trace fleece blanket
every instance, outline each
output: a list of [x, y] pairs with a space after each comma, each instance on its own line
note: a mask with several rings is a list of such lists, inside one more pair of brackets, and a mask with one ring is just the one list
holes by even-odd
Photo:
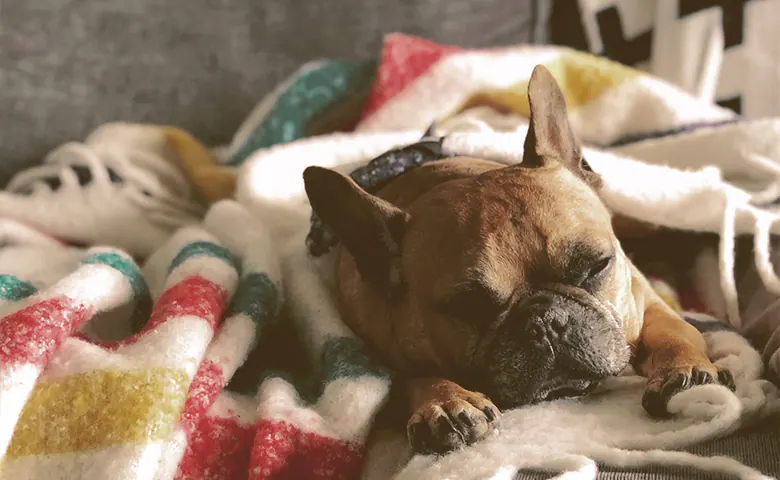
[[[744, 122], [728, 110], [702, 102], [650, 76], [595, 57], [564, 49], [531, 47], [467, 52], [404, 36], [389, 36], [355, 133], [307, 139], [257, 152], [243, 167], [236, 198], [272, 226], [281, 243], [287, 244], [282, 263], [292, 265], [284, 276], [290, 290], [328, 292], [332, 281], [332, 258], [318, 258], [307, 252], [304, 240], [311, 212], [303, 192], [301, 173], [306, 166], [316, 164], [359, 176], [366, 161], [391, 148], [417, 141], [433, 119], [437, 121], [448, 153], [472, 154], [511, 163], [520, 161], [527, 124], [526, 82], [534, 65], [542, 62], [554, 73], [565, 95], [573, 128], [586, 145], [585, 155], [605, 180], [604, 200], [616, 212], [666, 227], [723, 234], [713, 271], [707, 255], [700, 260], [701, 271], [710, 275], [695, 285], [708, 311], [738, 329], [741, 322], [733, 278], [733, 237], [740, 233], [756, 233], [757, 269], [765, 283], [779, 292], [772, 269], [767, 266], [769, 232], [775, 231], [776, 142], [778, 121]], [[762, 367], [753, 350], [733, 332], [718, 332], [708, 322], [695, 323], [694, 313], [685, 314], [707, 334], [713, 359], [758, 367], [754, 374], [740, 369], [738, 384], [746, 381], [736, 395], [734, 423], [719, 416], [731, 408], [707, 395], [714, 390], [734, 399], [720, 387], [701, 387], [679, 396], [680, 410], [675, 422], [651, 422], [636, 403], [642, 392], [642, 378], [630, 377], [622, 404], [618, 393], [600, 395], [578, 405], [545, 405], [506, 414], [504, 427], [495, 440], [439, 459], [417, 458], [405, 464], [403, 436], [379, 433], [371, 439], [364, 476], [384, 479], [397, 473], [401, 478], [490, 478], [495, 475], [512, 476], [518, 469], [537, 468], [579, 472], [585, 479], [595, 475], [595, 462], [625, 467], [656, 463], [688, 465], [740, 475], [756, 475], [729, 461], [706, 461], [674, 452], [660, 453], [662, 449], [679, 448], [719, 436], [776, 408], [776, 388], [760, 379]], [[296, 296], [290, 307], [294, 319], [304, 331], [328, 332], [322, 313], [338, 318], [332, 300], [312, 295], [308, 298]], [[254, 132], [267, 138], [277, 116], [270, 110]], [[284, 112], [303, 131], [309, 117]], [[736, 361], [736, 350], [748, 355]], [[735, 352], [721, 357], [721, 348]]]
[[[726, 434], [777, 411], [777, 388], [760, 378], [764, 367], [757, 352], [734, 330], [740, 323], [733, 278], [733, 237], [738, 233], [756, 233], [758, 271], [769, 289], [780, 295], [780, 282], [768, 266], [768, 242], [779, 217], [770, 209], [780, 169], [774, 165], [777, 129], [773, 120], [743, 124], [726, 110], [697, 101], [663, 82], [604, 60], [556, 48], [520, 47], [489, 51], [464, 51], [399, 35], [389, 36], [359, 113], [337, 115], [355, 131], [301, 139], [329, 112], [315, 85], [301, 90], [293, 78], [265, 101], [227, 153], [227, 163], [241, 165], [235, 199], [214, 204], [201, 224], [181, 229], [139, 267], [129, 256], [110, 247], [72, 248], [49, 241], [30, 241], [36, 234], [5, 221], [1, 226], [6, 245], [0, 258], [0, 478], [127, 479], [201, 479], [510, 478], [526, 468], [551, 470], [564, 478], [596, 478], [598, 464], [628, 467], [658, 464], [682, 465], [749, 478], [769, 478], [777, 472], [759, 472], [729, 458], [701, 458], [675, 450]], [[329, 166], [348, 174], [386, 150], [416, 141], [431, 122], [438, 119], [447, 152], [483, 156], [510, 164], [521, 160], [527, 108], [524, 86], [534, 65], [545, 63], [563, 87], [575, 131], [586, 144], [587, 160], [605, 179], [605, 202], [617, 212], [663, 226], [722, 233], [714, 284], [700, 284], [710, 314], [683, 313], [704, 334], [712, 357], [735, 374], [736, 393], [719, 386], [698, 386], [671, 399], [672, 420], [650, 420], [641, 408], [643, 380], [627, 372], [581, 401], [560, 401], [506, 412], [500, 431], [493, 438], [444, 457], [409, 457], [402, 425], [384, 426], [375, 421], [388, 396], [393, 374], [364, 353], [360, 342], [339, 319], [333, 295], [332, 256], [312, 257], [305, 246], [311, 213], [300, 176], [307, 165]], [[232, 393], [224, 388], [254, 346], [282, 320], [294, 323], [311, 366], [309, 389], [286, 372], [266, 372], [254, 396]], [[339, 102], [350, 93], [335, 81], [327, 97]], [[259, 137], [270, 143], [241, 159]], [[682, 301], [658, 284], [672, 305]], [[312, 108], [304, 109], [308, 97], [317, 99]], [[111, 327], [130, 325], [124, 334]], [[115, 332], [108, 341], [102, 329]]]

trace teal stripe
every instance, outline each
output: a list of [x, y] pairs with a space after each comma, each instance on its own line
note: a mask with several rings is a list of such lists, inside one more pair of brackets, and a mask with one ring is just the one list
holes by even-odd
[[135, 307], [130, 319], [131, 324], [134, 332], [138, 332], [148, 320], [151, 312], [153, 303], [151, 297], [147, 284], [136, 264], [131, 260], [123, 257], [115, 253], [95, 253], [82, 260], [82, 264], [101, 264], [113, 268], [123, 274], [128, 280], [131, 286], [132, 294], [132, 298], [135, 302]]
[[21, 300], [35, 294], [37, 290], [31, 283], [21, 280], [15, 276], [11, 275], [0, 275], [0, 300], [17, 301]]
[[219, 259], [223, 261], [232, 268], [236, 268], [232, 256], [228, 250], [221, 246], [212, 242], [202, 241], [197, 241], [189, 244], [182, 248], [181, 250], [172, 261], [169, 270], [169, 274], [176, 268], [191, 258], [198, 256], [206, 256]]
[[289, 84], [276, 100], [268, 114], [233, 155], [228, 159], [227, 163], [234, 166], [242, 164], [254, 151], [276, 145], [290, 142], [302, 138], [352, 128], [359, 119], [366, 98], [372, 85], [378, 63], [376, 59], [362, 61], [325, 61], [297, 73]]
[[326, 384], [334, 380], [342, 378], [354, 378], [368, 376], [390, 379], [390, 371], [378, 363], [365, 351], [362, 342], [354, 338], [348, 337], [339, 337], [326, 340], [323, 353], [323, 383]]
[[148, 287], [140, 271], [135, 263], [131, 260], [125, 258], [115, 253], [96, 253], [89, 256], [82, 260], [81, 264], [100, 264], [108, 266], [120, 272], [127, 278], [130, 283], [134, 299], [148, 293]]
[[[258, 351], [263, 352], [259, 357], [253, 358], [252, 369], [257, 370], [259, 365], [267, 367], [259, 376], [259, 382], [246, 382], [247, 375], [237, 374], [227, 389], [253, 395], [261, 383], [271, 378], [280, 378], [291, 384], [305, 402], [315, 403], [329, 382], [339, 379], [358, 379], [362, 377], [370, 377], [384, 379], [389, 382], [392, 374], [367, 354], [359, 340], [346, 337], [330, 339], [326, 341], [321, 359], [321, 370], [310, 364], [299, 338], [292, 345], [281, 331], [286, 324], [280, 323], [267, 338], [260, 340], [257, 347]], [[248, 361], [244, 366], [251, 365]], [[244, 380], [238, 380], [242, 376]]]
[[250, 273], [242, 278], [230, 305], [227, 316], [242, 314], [249, 316], [258, 328], [257, 336], [261, 336], [265, 331], [267, 327], [271, 326], [277, 315], [279, 303], [279, 293], [273, 281], [264, 273]]

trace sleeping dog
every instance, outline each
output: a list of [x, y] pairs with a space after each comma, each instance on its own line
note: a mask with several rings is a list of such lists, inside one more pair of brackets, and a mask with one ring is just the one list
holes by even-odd
[[530, 123], [521, 164], [508, 166], [478, 158], [451, 157], [410, 169], [371, 194], [343, 175], [322, 167], [308, 167], [303, 179], [314, 213], [338, 239], [338, 296], [343, 321], [399, 376], [397, 383], [409, 408], [408, 434], [413, 450], [422, 453], [442, 453], [477, 441], [499, 426], [500, 410], [552, 399], [584, 395], [594, 389], [602, 379], [620, 372], [629, 364], [648, 381], [642, 404], [651, 416], [666, 416], [666, 403], [673, 394], [697, 384], [722, 383], [734, 389], [731, 373], [718, 368], [707, 358], [703, 336], [662, 301], [627, 257], [616, 237], [611, 214], [599, 198], [600, 178], [589, 166], [568, 123], [565, 100], [553, 76], [542, 66], [535, 67], [529, 82]]

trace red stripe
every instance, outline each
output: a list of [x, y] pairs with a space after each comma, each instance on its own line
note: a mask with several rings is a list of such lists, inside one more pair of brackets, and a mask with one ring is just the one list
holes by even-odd
[[187, 398], [182, 411], [181, 426], [188, 437], [191, 435], [198, 423], [205, 415], [207, 411], [214, 402], [224, 386], [226, 382], [221, 368], [215, 363], [209, 360], [204, 360], [201, 364], [190, 386]]
[[173, 318], [184, 316], [195, 316], [206, 320], [212, 328], [216, 328], [223, 315], [227, 301], [227, 292], [223, 287], [200, 276], [193, 276], [187, 278], [166, 290], [157, 301], [151, 314], [149, 322], [144, 327], [145, 331], [151, 330]]
[[46, 364], [51, 356], [68, 337], [72, 335], [76, 328], [91, 317], [92, 309], [66, 297], [61, 297], [42, 301], [7, 316], [0, 321], [0, 366], [15, 366], [25, 364], [33, 364], [40, 368]]
[[175, 480], [244, 480], [248, 478], [250, 452], [254, 435], [254, 427], [250, 425], [242, 425], [233, 418], [205, 417], [198, 423], [197, 428], [189, 442], [188, 447], [179, 465]]
[[261, 420], [258, 425], [250, 461], [250, 480], [272, 479], [277, 480], [295, 480], [299, 479], [322, 480], [353, 480], [359, 477], [362, 464], [362, 448], [358, 443], [341, 441], [308, 432], [304, 432], [285, 422], [279, 421]]
[[150, 331], [155, 329], [171, 319], [184, 316], [193, 316], [204, 319], [214, 330], [221, 320], [225, 311], [228, 299], [228, 293], [223, 287], [200, 276], [191, 276], [167, 289], [158, 299], [147, 323], [139, 333], [118, 342], [102, 345], [107, 348], [117, 348], [118, 346], [132, 344], [136, 342]]
[[371, 116], [392, 98], [402, 91], [425, 73], [442, 58], [462, 50], [456, 47], [442, 45], [416, 37], [400, 34], [392, 34], [385, 37], [383, 48], [379, 65], [377, 69], [374, 82], [368, 96], [360, 122]]

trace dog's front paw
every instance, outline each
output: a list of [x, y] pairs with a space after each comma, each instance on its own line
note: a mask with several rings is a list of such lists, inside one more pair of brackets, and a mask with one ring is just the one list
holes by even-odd
[[653, 417], [669, 417], [667, 406], [669, 399], [676, 394], [682, 391], [698, 385], [713, 384], [717, 383], [725, 386], [731, 390], [736, 390], [733, 376], [727, 369], [721, 369], [708, 362], [700, 365], [685, 365], [661, 370], [650, 378], [642, 400], [643, 408]]
[[487, 397], [482, 394], [461, 389], [444, 398], [438, 398], [423, 405], [411, 417], [407, 426], [408, 437], [414, 453], [427, 454], [442, 454], [471, 444], [484, 438], [499, 426], [500, 411]]

